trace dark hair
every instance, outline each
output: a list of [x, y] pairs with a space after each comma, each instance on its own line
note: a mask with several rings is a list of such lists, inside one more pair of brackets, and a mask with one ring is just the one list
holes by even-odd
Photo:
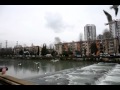
[[0, 72], [2, 72], [2, 69], [5, 68], [6, 68], [6, 71], [8, 71], [8, 67], [0, 67]]

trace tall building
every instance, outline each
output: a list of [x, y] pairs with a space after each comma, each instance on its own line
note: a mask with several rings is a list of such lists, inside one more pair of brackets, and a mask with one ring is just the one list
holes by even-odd
[[85, 41], [92, 40], [96, 40], [96, 26], [93, 24], [87, 24], [84, 28], [84, 37]]
[[119, 53], [118, 52], [120, 53], [120, 50], [118, 50], [120, 47], [120, 19], [116, 20], [113, 20], [109, 25], [110, 31], [114, 39], [114, 48], [116, 48], [115, 53]]
[[114, 39], [115, 38], [120, 37], [120, 20], [113, 20], [112, 23], [109, 24], [110, 31]]

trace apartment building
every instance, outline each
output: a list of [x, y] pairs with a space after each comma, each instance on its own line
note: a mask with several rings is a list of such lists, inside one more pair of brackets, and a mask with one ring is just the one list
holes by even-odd
[[84, 28], [84, 40], [87, 41], [92, 40], [96, 40], [96, 26], [93, 24], [87, 24]]

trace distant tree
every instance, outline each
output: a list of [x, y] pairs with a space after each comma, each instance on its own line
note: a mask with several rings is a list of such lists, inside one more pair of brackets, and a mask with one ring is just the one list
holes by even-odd
[[39, 46], [36, 47], [38, 48], [37, 55], [39, 55]]
[[67, 55], [73, 55], [73, 53], [71, 49], [70, 48], [69, 46], [67, 53], [69, 54]]
[[86, 57], [86, 49], [84, 49], [84, 54]]
[[23, 55], [23, 50], [20, 50], [19, 53], [19, 55]]
[[119, 46], [119, 49], [118, 50], [120, 54], [120, 44]]
[[67, 51], [63, 51], [62, 54], [63, 55], [66, 57], [70, 56], [69, 55]]
[[30, 55], [34, 55], [34, 52], [32, 51], [30, 51]]
[[111, 39], [112, 37], [112, 36], [111, 32], [107, 29], [105, 29], [103, 33], [103, 38], [106, 39]]
[[48, 52], [47, 47], [46, 49], [46, 44], [43, 44], [43, 46], [41, 52], [42, 57], [43, 56], [47, 54]]
[[81, 55], [81, 52], [77, 50], [75, 51], [76, 55]]
[[69, 56], [70, 55], [73, 55], [73, 52], [72, 51], [68, 51]]
[[93, 42], [90, 47], [91, 51], [91, 54], [93, 54], [94, 52], [95, 56], [98, 50], [95, 42]]
[[53, 56], [59, 55], [58, 54], [54, 49], [51, 53], [52, 57]]

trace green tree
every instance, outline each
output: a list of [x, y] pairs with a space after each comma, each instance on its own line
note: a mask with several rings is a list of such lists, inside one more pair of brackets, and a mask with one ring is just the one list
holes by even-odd
[[67, 51], [63, 51], [63, 53], [62, 54], [66, 57], [70, 56], [69, 55]]
[[39, 46], [36, 47], [38, 48], [37, 55], [39, 55]]
[[70, 47], [69, 47], [67, 52], [68, 54], [69, 55], [73, 55], [73, 53]]
[[19, 53], [19, 55], [23, 55], [23, 50], [20, 50]]
[[43, 46], [41, 52], [42, 57], [43, 56], [47, 54], [48, 52], [47, 47], [46, 49], [46, 44], [43, 44]]

